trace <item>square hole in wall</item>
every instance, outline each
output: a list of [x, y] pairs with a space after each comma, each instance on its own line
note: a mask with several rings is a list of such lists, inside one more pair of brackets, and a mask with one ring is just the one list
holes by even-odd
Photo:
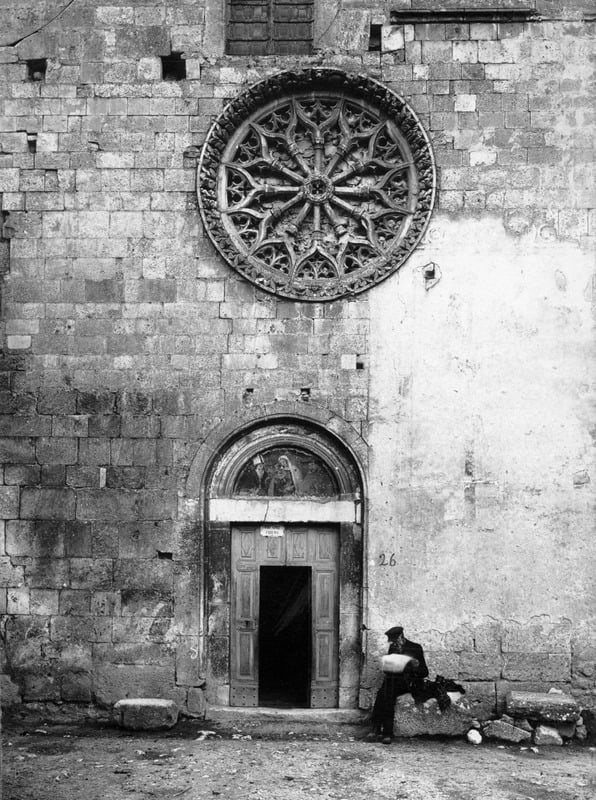
[[33, 81], [42, 81], [45, 79], [47, 68], [47, 59], [32, 59], [27, 61], [27, 79]]
[[168, 81], [173, 81], [184, 80], [186, 77], [186, 63], [180, 52], [174, 52], [167, 56], [161, 56], [162, 66], [162, 79]]
[[381, 52], [382, 32], [382, 25], [378, 24], [370, 24], [369, 40], [368, 51], [373, 52]]

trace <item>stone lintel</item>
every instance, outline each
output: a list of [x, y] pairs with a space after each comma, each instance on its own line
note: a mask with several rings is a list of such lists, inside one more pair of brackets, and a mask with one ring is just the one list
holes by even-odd
[[209, 520], [216, 522], [231, 522], [240, 520], [245, 523], [314, 522], [359, 523], [359, 505], [350, 500], [338, 500], [318, 501], [310, 499], [299, 499], [295, 500], [268, 498], [214, 498], [209, 501]]

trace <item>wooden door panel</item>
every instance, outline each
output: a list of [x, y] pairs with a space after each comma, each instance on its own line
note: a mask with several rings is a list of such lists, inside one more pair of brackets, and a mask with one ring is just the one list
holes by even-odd
[[333, 665], [332, 661], [333, 647], [333, 636], [332, 632], [317, 632], [315, 639], [315, 680], [320, 681], [331, 680], [333, 676]]
[[290, 529], [287, 536], [286, 551], [286, 564], [306, 565], [308, 562], [308, 532], [304, 529]]
[[246, 526], [232, 529], [232, 593], [230, 703], [237, 706], [256, 706], [258, 702], [258, 642], [260, 566], [310, 566], [312, 570], [311, 590], [312, 628], [312, 654], [310, 707], [336, 707], [338, 699], [338, 638], [337, 629], [339, 614], [339, 532], [331, 528], [286, 527], [283, 535], [262, 535], [259, 526]]
[[258, 702], [258, 655], [257, 651], [258, 639], [259, 589], [258, 544], [256, 528], [232, 529], [232, 591], [231, 648], [230, 703], [237, 706], [256, 706]]
[[254, 637], [252, 631], [239, 631], [237, 635], [237, 674], [239, 679], [244, 680], [253, 680], [255, 677], [255, 664]]
[[314, 576], [315, 586], [315, 597], [316, 603], [314, 608], [315, 612], [316, 629], [319, 630], [323, 627], [332, 628], [335, 620], [335, 575], [331, 572], [316, 571]]
[[245, 529], [238, 531], [237, 536], [239, 536], [239, 549], [238, 556], [241, 561], [249, 561], [254, 562], [256, 558], [256, 542], [255, 544], [256, 532], [254, 529]]
[[262, 537], [264, 553], [263, 561], [266, 565], [272, 563], [276, 565], [283, 564], [285, 557], [285, 537], [272, 536]]
[[311, 692], [311, 707], [336, 707], [338, 698], [338, 663], [337, 630], [339, 613], [338, 582], [339, 552], [339, 537], [337, 531], [329, 529], [311, 529], [309, 533], [310, 543], [310, 550], [313, 555], [312, 570], [313, 650]]
[[318, 562], [334, 561], [336, 554], [336, 540], [337, 536], [334, 532], [318, 531], [316, 537], [316, 557]]
[[244, 571], [238, 570], [235, 581], [236, 585], [235, 600], [235, 619], [242, 630], [251, 629], [256, 626], [257, 620], [256, 606], [258, 601], [257, 598], [257, 573], [256, 568]]

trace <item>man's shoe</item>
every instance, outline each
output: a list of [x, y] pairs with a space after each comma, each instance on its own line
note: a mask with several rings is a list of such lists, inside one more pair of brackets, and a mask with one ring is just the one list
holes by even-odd
[[388, 736], [384, 736], [381, 741], [382, 741], [383, 744], [387, 745], [391, 744], [392, 740], [392, 737]]

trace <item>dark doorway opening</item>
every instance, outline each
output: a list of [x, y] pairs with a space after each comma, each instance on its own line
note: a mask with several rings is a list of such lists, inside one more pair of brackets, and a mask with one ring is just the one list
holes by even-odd
[[311, 567], [300, 567], [260, 566], [259, 659], [259, 705], [283, 707], [310, 707], [311, 636]]

